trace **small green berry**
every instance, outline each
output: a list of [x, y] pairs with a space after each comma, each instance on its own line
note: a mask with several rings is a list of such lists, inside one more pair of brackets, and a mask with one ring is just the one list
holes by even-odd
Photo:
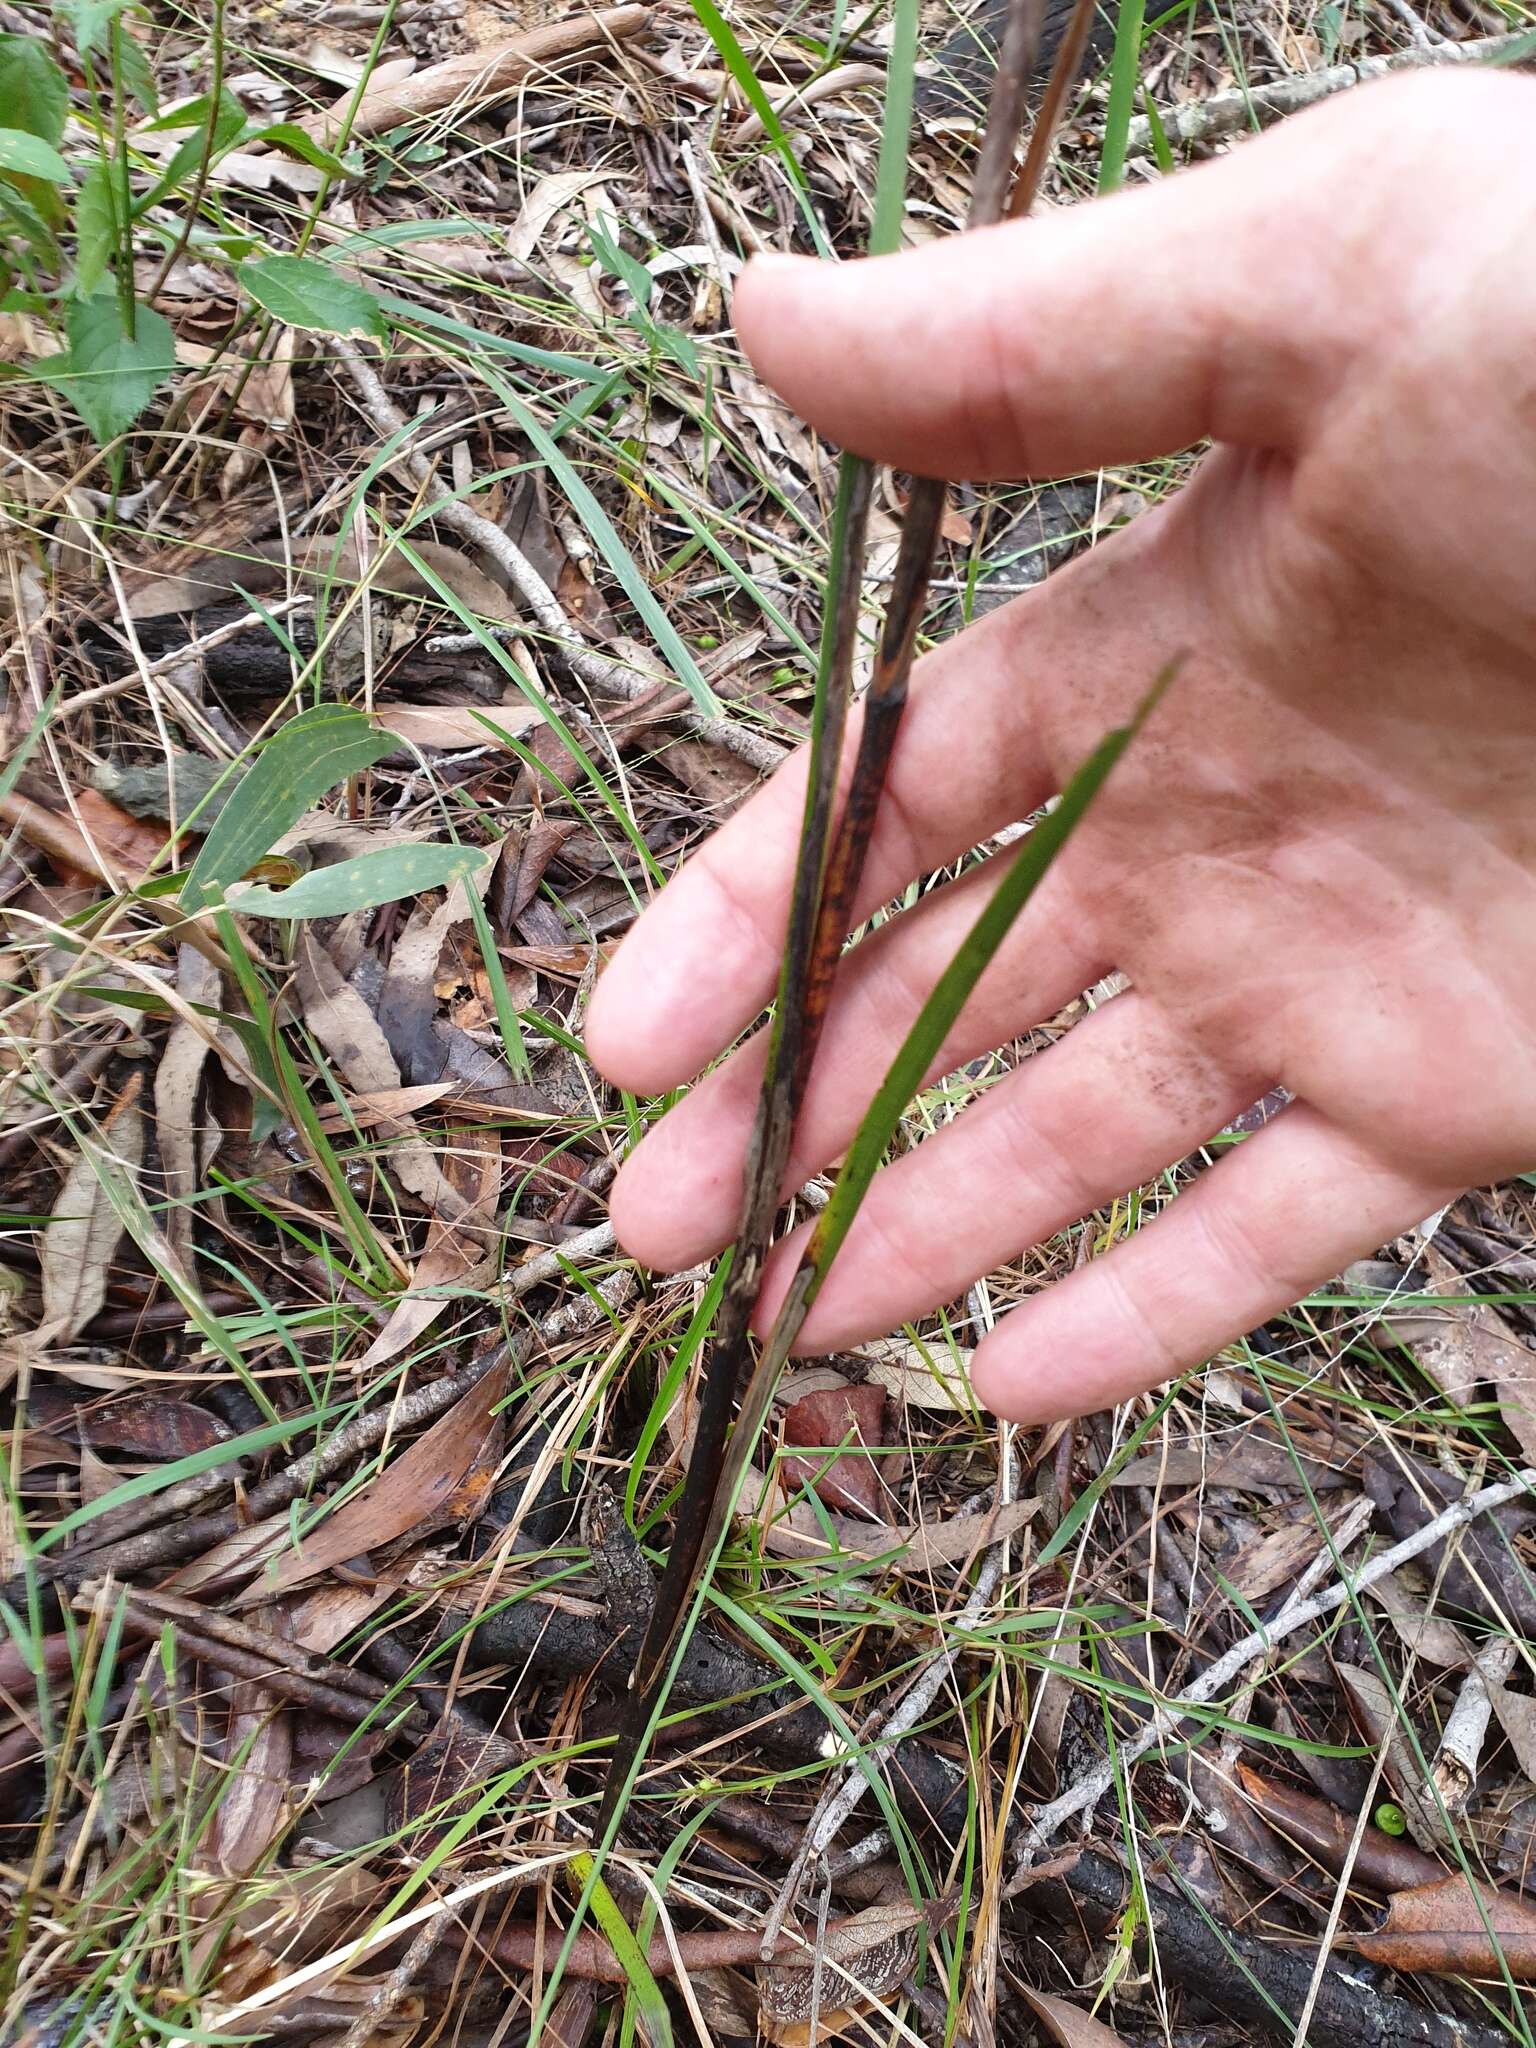
[[791, 666], [779, 666], [773, 671], [771, 679], [775, 686], [786, 687], [794, 683], [796, 679], [796, 672]]
[[1399, 1837], [1405, 1835], [1407, 1826], [1406, 1819], [1401, 1807], [1392, 1802], [1384, 1802], [1375, 1809], [1373, 1817], [1376, 1826], [1384, 1833], [1390, 1836]]
[[699, 649], [707, 651], [717, 648], [720, 644], [718, 636], [712, 633], [705, 632], [698, 635], [696, 639], [696, 644]]

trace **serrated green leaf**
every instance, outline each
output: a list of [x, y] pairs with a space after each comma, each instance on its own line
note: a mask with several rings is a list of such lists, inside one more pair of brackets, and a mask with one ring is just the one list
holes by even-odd
[[76, 48], [84, 54], [91, 54], [101, 46], [104, 31], [114, 19], [124, 11], [129, 0], [60, 0], [57, 11], [69, 25]]
[[55, 185], [68, 184], [71, 175], [67, 163], [51, 143], [23, 129], [0, 127], [0, 173], [38, 178]]
[[273, 735], [223, 806], [183, 886], [180, 901], [187, 910], [201, 909], [248, 871], [320, 796], [351, 774], [368, 767], [401, 744], [397, 737], [374, 726], [362, 712], [336, 702], [312, 707], [287, 722]]
[[114, 40], [113, 59], [120, 85], [147, 114], [154, 115], [158, 109], [158, 91], [153, 71], [146, 52], [134, 36], [124, 29]]
[[111, 168], [105, 161], [99, 160], [91, 165], [82, 182], [75, 202], [75, 223], [77, 236], [75, 290], [82, 298], [90, 298], [104, 277], [117, 245], [116, 199]]
[[55, 145], [61, 140], [69, 109], [69, 88], [64, 73], [37, 38], [0, 34], [0, 105], [8, 127], [29, 133]]
[[382, 305], [372, 292], [339, 274], [330, 264], [309, 257], [273, 256], [239, 266], [236, 275], [241, 286], [258, 305], [287, 325], [313, 332], [384, 339], [386, 331]]
[[341, 915], [414, 896], [429, 890], [450, 886], [482, 867], [491, 849], [454, 845], [420, 844], [386, 848], [303, 874], [285, 888], [277, 889], [255, 884], [229, 888], [226, 893], [227, 908], [240, 914], [276, 918], [305, 918]]
[[68, 351], [38, 363], [35, 374], [63, 394], [102, 446], [132, 425], [176, 368], [174, 338], [168, 323], [152, 307], [137, 305], [134, 335], [126, 333], [121, 305], [115, 293], [72, 300], [67, 311]]

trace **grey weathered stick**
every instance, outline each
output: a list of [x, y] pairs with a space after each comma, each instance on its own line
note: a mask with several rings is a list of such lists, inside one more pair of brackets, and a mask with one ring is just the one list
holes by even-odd
[[1172, 1701], [1157, 1706], [1141, 1731], [1105, 1762], [1026, 1820], [1010, 1890], [1026, 1878], [1033, 1859], [1071, 1819], [1092, 1810], [1114, 1781], [1193, 1712], [1210, 1701], [1241, 1674], [1250, 1661], [1301, 1628], [1350, 1602], [1381, 1578], [1487, 1512], [1536, 1489], [1536, 1470], [1526, 1468], [1509, 1480], [1492, 1485], [1452, 1505], [1409, 1536], [1378, 1555], [1323, 1594], [1289, 1606], [1266, 1627], [1256, 1628], [1221, 1656]]
[[[448, 492], [442, 490], [425, 508], [435, 520], [453, 529], [497, 563], [510, 586], [526, 606], [540, 632], [559, 649], [572, 670], [592, 691], [631, 700], [654, 690], [656, 681], [588, 647], [581, 639], [555, 593], [521, 549], [500, 527]], [[371, 423], [386, 439], [403, 431], [408, 421], [389, 397], [370, 360], [353, 342], [337, 339], [332, 344]], [[732, 751], [763, 772], [771, 771], [784, 759], [784, 750], [770, 739], [726, 719], [709, 719], [690, 706], [680, 711], [680, 718], [698, 738]], [[424, 457], [404, 447], [398, 457], [415, 482], [430, 489], [436, 482], [435, 472]]]
[[[1442, 42], [1333, 66], [1241, 90], [1232, 90], [1160, 112], [1161, 127], [1171, 148], [1209, 146], [1253, 128], [1266, 126], [1308, 106], [1370, 80], [1410, 70], [1451, 65], [1492, 64], [1530, 49], [1531, 33], [1528, 28], [1463, 43]], [[1153, 129], [1144, 115], [1129, 123], [1126, 147], [1128, 156], [1150, 155], [1154, 146]]]

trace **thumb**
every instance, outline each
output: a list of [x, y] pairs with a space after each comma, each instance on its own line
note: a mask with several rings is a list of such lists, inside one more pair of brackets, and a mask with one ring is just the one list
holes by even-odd
[[[742, 275], [734, 306], [739, 335], [761, 376], [822, 433], [864, 455], [932, 476], [1055, 475], [1172, 452], [1207, 436], [1250, 446], [1293, 446], [1367, 340], [1374, 319], [1368, 278], [1382, 266], [1367, 246], [1379, 235], [1378, 209], [1359, 199], [1363, 154], [1382, 121], [1373, 103], [1396, 97], [1390, 86], [1348, 96], [1357, 104], [1316, 110], [1215, 163], [1097, 202], [948, 239], [899, 255], [837, 265], [800, 257], [756, 257]], [[1343, 220], [1337, 198], [1346, 175], [1358, 189]]]

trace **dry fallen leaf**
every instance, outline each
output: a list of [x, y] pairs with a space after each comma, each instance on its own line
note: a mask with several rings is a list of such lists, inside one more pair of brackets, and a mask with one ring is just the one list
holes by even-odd
[[815, 1458], [783, 1457], [779, 1468], [786, 1490], [792, 1491], [809, 1482], [821, 1500], [831, 1507], [852, 1508], [871, 1515], [877, 1514], [883, 1489], [875, 1461], [865, 1452], [850, 1449], [830, 1458], [826, 1453], [850, 1439], [859, 1444], [876, 1447], [884, 1443], [885, 1392], [878, 1386], [850, 1384], [839, 1380], [837, 1386], [805, 1394], [789, 1406], [781, 1419], [785, 1438], [790, 1443], [816, 1447], [824, 1454]]
[[348, 1559], [412, 1533], [437, 1527], [481, 1466], [487, 1442], [495, 1432], [495, 1410], [505, 1390], [509, 1367], [504, 1365], [488, 1373], [408, 1449], [305, 1537], [296, 1552], [289, 1551], [260, 1586], [260, 1598], [271, 1598]]
[[1424, 1776], [1404, 1731], [1401, 1718], [1385, 1682], [1376, 1671], [1340, 1662], [1334, 1666], [1356, 1723], [1373, 1747], [1386, 1746], [1385, 1772], [1412, 1838], [1428, 1854], [1440, 1844], [1444, 1834], [1444, 1821], [1424, 1790]]
[[[1358, 1818], [1313, 1795], [1274, 1780], [1238, 1761], [1236, 1773], [1244, 1793], [1270, 1825], [1333, 1872], [1340, 1873], [1350, 1852]], [[1368, 1823], [1352, 1866], [1356, 1880], [1386, 1894], [1438, 1882], [1444, 1873], [1438, 1862], [1401, 1837], [1394, 1837]]]
[[[359, 992], [348, 983], [316, 937], [306, 928], [300, 935], [297, 951], [296, 988], [306, 1023], [352, 1087], [366, 1093], [389, 1093], [401, 1089], [401, 1075], [383, 1031]], [[452, 1216], [463, 1204], [430, 1148], [417, 1136], [390, 1147], [389, 1168], [403, 1186], [423, 1199], [437, 1216]], [[410, 1116], [403, 1114], [397, 1119], [402, 1129], [415, 1131]]]
[[1436, 1883], [1393, 1893], [1381, 1928], [1357, 1938], [1356, 1946], [1368, 1960], [1407, 1972], [1498, 1978], [1505, 1966], [1516, 1981], [1536, 1981], [1536, 1906], [1506, 1891], [1472, 1883], [1459, 1873]]
[[1423, 1293], [1453, 1297], [1444, 1310], [1418, 1308], [1393, 1313], [1387, 1325], [1395, 1341], [1411, 1351], [1424, 1372], [1452, 1401], [1466, 1406], [1482, 1383], [1494, 1386], [1506, 1423], [1528, 1459], [1536, 1458], [1536, 1354], [1520, 1341], [1493, 1309], [1466, 1299], [1473, 1292], [1468, 1279], [1431, 1245], [1422, 1250], [1431, 1278]]
[[859, 1355], [872, 1361], [868, 1373], [869, 1381], [884, 1387], [893, 1397], [921, 1408], [942, 1412], [969, 1412], [975, 1406], [966, 1375], [972, 1353], [962, 1350], [957, 1357], [899, 1338], [864, 1347]]
[[55, 1203], [54, 1216], [42, 1239], [43, 1338], [65, 1343], [88, 1324], [105, 1304], [110, 1263], [125, 1228], [113, 1199], [112, 1184], [135, 1183], [144, 1156], [144, 1117], [137, 1104], [143, 1080], [135, 1075], [103, 1123], [100, 1138], [82, 1132], [76, 1154]]
[[924, 1916], [908, 1899], [873, 1906], [826, 1930], [820, 1977], [820, 2009], [816, 2011], [813, 2036], [812, 2019], [818, 1977], [814, 1968], [776, 1964], [760, 1967], [757, 1977], [762, 2034], [778, 2048], [807, 2048], [811, 2040], [829, 2041], [877, 1999], [884, 2000], [911, 1970], [917, 1955], [916, 1930]]
[[491, 1270], [493, 1226], [501, 1187], [501, 1133], [494, 1129], [459, 1132], [452, 1148], [443, 1154], [444, 1171], [465, 1205], [456, 1217], [433, 1217], [428, 1229], [427, 1244], [404, 1297], [400, 1300], [359, 1365], [358, 1371], [369, 1373], [419, 1339], [452, 1299], [445, 1289], [479, 1285]]
[[1079, 2008], [1049, 1994], [1020, 1986], [1022, 1995], [1051, 2038], [1063, 2048], [1124, 2048], [1122, 2037]]
[[40, 1382], [31, 1389], [27, 1405], [29, 1421], [60, 1439], [86, 1444], [97, 1451], [112, 1450], [151, 1460], [176, 1460], [227, 1442], [234, 1432], [221, 1418], [190, 1400], [176, 1400], [154, 1395], [132, 1395], [101, 1405], [83, 1403], [66, 1389]]

